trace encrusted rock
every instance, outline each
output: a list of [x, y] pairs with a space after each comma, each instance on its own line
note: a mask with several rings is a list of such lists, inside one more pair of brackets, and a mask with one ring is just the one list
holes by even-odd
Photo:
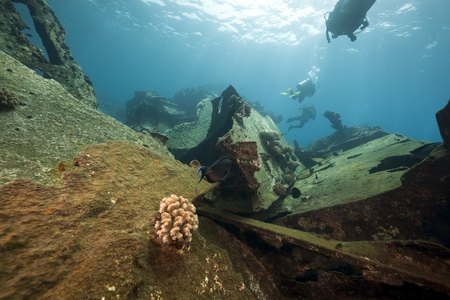
[[342, 121], [340, 120], [341, 114], [337, 112], [327, 111], [324, 114], [324, 115], [331, 123], [330, 127], [331, 127], [339, 131], [339, 130], [343, 130], [345, 127], [346, 126], [342, 125]]
[[260, 170], [261, 166], [261, 161], [258, 156], [257, 147], [256, 142], [250, 141], [233, 143], [231, 137], [227, 136], [225, 138], [221, 138], [217, 143], [217, 147], [220, 148], [223, 154], [230, 158], [235, 166], [235, 176], [239, 180], [234, 184], [240, 184], [242, 189], [247, 189], [251, 191], [256, 192], [260, 185], [260, 184], [254, 174], [255, 172]]
[[211, 123], [211, 117], [212, 107], [210, 97], [202, 100], [195, 106], [196, 112], [196, 119], [191, 122], [186, 122], [187, 120], [183, 123], [175, 126], [164, 133], [169, 137], [168, 143], [166, 144], [170, 151], [177, 157], [181, 156], [192, 148], [198, 145], [206, 137], [208, 129]]
[[292, 183], [295, 181], [295, 177], [294, 174], [288, 173], [287, 173], [283, 175], [283, 179], [287, 184], [291, 184]]
[[17, 96], [13, 93], [10, 92], [4, 88], [3, 87], [0, 91], [0, 108], [4, 107], [8, 108], [12, 108], [18, 105], [19, 104], [19, 100]]
[[271, 130], [267, 130], [265, 131], [261, 131], [259, 134], [260, 137], [262, 141], [267, 142], [279, 140], [281, 136], [281, 134], [279, 131]]
[[[92, 83], [72, 56], [68, 46], [65, 42], [66, 32], [51, 9], [45, 1], [35, 0], [14, 0], [12, 1], [0, 1], [0, 49], [18, 60], [30, 68], [41, 71], [45, 78], [51, 78], [59, 82], [68, 91], [75, 97], [96, 108], [97, 102]], [[14, 7], [13, 2], [21, 3], [25, 4], [30, 11], [36, 30], [40, 37], [47, 53], [49, 59], [48, 61], [42, 50], [30, 42], [22, 31], [27, 27]]]
[[281, 196], [287, 195], [286, 194], [287, 191], [286, 188], [283, 184], [279, 182], [275, 182], [273, 186], [273, 191], [276, 195]]
[[103, 143], [108, 140], [121, 140], [132, 141], [149, 148], [170, 155], [166, 147], [150, 135], [137, 133], [123, 124], [75, 98], [56, 81], [43, 78], [15, 59], [0, 50], [0, 59], [2, 66], [0, 70], [0, 78], [1, 86], [10, 94], [15, 94], [20, 101], [20, 106], [11, 111], [0, 110], [0, 184], [4, 184], [16, 178], [27, 178], [43, 184], [51, 184], [59, 179], [53, 169], [62, 161], [66, 165], [83, 147], [93, 144]]
[[440, 132], [441, 136], [442, 136], [443, 142], [444, 147], [449, 148], [450, 148], [450, 99], [449, 101], [445, 107], [440, 110], [436, 113], [436, 117]]

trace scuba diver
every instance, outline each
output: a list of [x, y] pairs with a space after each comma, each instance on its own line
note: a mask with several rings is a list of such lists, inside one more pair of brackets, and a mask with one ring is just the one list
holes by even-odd
[[283, 135], [289, 132], [291, 129], [296, 128], [301, 128], [310, 120], [314, 120], [316, 116], [316, 112], [314, 106], [312, 105], [308, 105], [306, 106], [302, 106], [299, 111], [298, 113], [298, 117], [289, 118], [286, 123], [289, 123], [293, 121], [300, 121], [300, 125], [290, 125], [288, 131], [283, 134]]
[[[332, 38], [334, 39], [341, 35], [347, 35], [353, 43], [356, 39], [354, 31], [360, 29], [358, 33], [365, 29], [369, 24], [366, 15], [367, 11], [372, 7], [376, 0], [339, 0], [335, 6], [334, 10], [325, 14], [326, 28], [326, 37], [329, 44], [330, 42], [329, 32], [332, 32]], [[326, 16], [328, 13], [328, 19]]]
[[294, 100], [298, 99], [299, 103], [303, 101], [305, 97], [312, 97], [314, 94], [316, 89], [315, 84], [310, 78], [307, 79], [297, 84], [297, 90], [299, 90], [295, 93], [293, 93], [292, 88], [290, 88], [284, 92], [280, 93], [283, 95], [290, 95], [290, 97]]

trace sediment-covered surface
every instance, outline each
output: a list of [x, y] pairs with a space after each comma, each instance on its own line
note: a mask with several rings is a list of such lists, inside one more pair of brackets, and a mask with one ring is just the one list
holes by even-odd
[[[169, 157], [132, 142], [108, 142], [87, 147], [74, 158], [75, 167], [60, 174], [63, 185], [59, 187], [36, 184], [28, 180], [18, 179], [0, 187], [0, 247], [5, 255], [1, 255], [0, 296], [6, 298], [115, 298], [146, 299], [150, 298], [183, 299], [272, 299], [307, 298], [322, 299], [337, 296], [352, 299], [395, 299], [399, 297], [448, 297], [450, 293], [448, 284], [450, 251], [444, 246], [448, 238], [437, 230], [428, 232], [428, 237], [414, 235], [414, 231], [421, 233], [420, 227], [406, 231], [400, 228], [398, 237], [394, 227], [382, 227], [393, 234], [375, 238], [368, 233], [364, 240], [339, 240], [340, 235], [318, 234], [311, 230], [293, 230], [288, 222], [283, 226], [271, 224], [209, 208], [194, 191], [196, 170]], [[405, 174], [402, 188], [395, 190], [399, 205], [409, 205], [418, 221], [428, 214], [426, 207], [432, 208], [436, 215], [446, 215], [448, 199], [448, 155], [441, 149], [431, 157]], [[191, 199], [199, 208], [199, 230], [194, 234], [192, 242], [182, 249], [162, 245], [156, 241], [153, 227], [160, 200], [173, 193]], [[372, 209], [370, 217], [365, 211], [348, 213], [360, 201], [326, 214], [331, 218], [354, 216], [392, 220], [378, 203], [378, 210]], [[366, 200], [366, 205], [376, 204], [392, 191]], [[432, 223], [448, 229], [448, 219], [429, 219]], [[425, 204], [415, 207], [411, 194], [419, 194]], [[199, 195], [205, 194], [213, 185], [201, 185]], [[344, 228], [349, 235], [358, 228]], [[316, 222], [326, 224], [327, 220], [316, 218]], [[440, 203], [441, 211], [437, 212], [435, 201]]]
[[[0, 298], [57, 299], [109, 299], [125, 298], [158, 299], [192, 299], [200, 297], [247, 299], [253, 297], [241, 275], [235, 272], [227, 252], [210, 243], [199, 232], [195, 233], [188, 249], [182, 250], [157, 243], [153, 234], [154, 217], [158, 210], [160, 199], [174, 193], [195, 200], [195, 170], [169, 157], [162, 155], [130, 142], [110, 142], [87, 147], [74, 158], [77, 167], [62, 173], [63, 187], [44, 186], [27, 180], [19, 179], [0, 187], [0, 248], [3, 254], [0, 259]], [[203, 226], [207, 227], [212, 221], [205, 221]]]
[[12, 57], [0, 51], [0, 87], [16, 95], [21, 103], [13, 108], [0, 109], [0, 184], [4, 184], [16, 178], [27, 178], [43, 184], [52, 184], [60, 182], [57, 167], [61, 161], [65, 167], [70, 167], [74, 156], [85, 147], [92, 144], [102, 143], [108, 140], [126, 140], [135, 142], [166, 154], [171, 155], [162, 144], [147, 134], [138, 133], [114, 119], [96, 110], [89, 105], [77, 99], [65, 90], [63, 86], [54, 80], [43, 78]]

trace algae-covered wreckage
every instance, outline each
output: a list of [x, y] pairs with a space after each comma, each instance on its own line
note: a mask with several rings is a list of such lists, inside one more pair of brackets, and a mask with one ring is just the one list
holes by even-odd
[[[143, 101], [160, 109], [159, 119], [147, 120], [140, 114], [138, 131], [129, 127], [95, 110], [95, 97], [86, 76], [78, 72], [65, 73], [64, 63], [54, 67], [30, 60], [36, 50], [20, 35], [20, 20], [10, 1], [2, 0], [2, 39], [0, 55], [0, 88], [18, 103], [0, 107], [0, 299], [248, 299], [349, 299], [450, 298], [449, 208], [450, 186], [450, 106], [446, 106], [436, 115], [444, 143], [436, 144], [412, 140], [400, 134], [390, 134], [378, 128], [340, 126], [335, 133], [317, 141], [308, 149], [289, 146], [270, 117], [264, 116], [247, 104], [231, 85], [219, 95], [195, 91], [180, 93], [177, 101], [167, 101], [151, 92], [137, 94], [141, 98], [129, 106], [129, 116], [139, 117], [132, 110]], [[221, 183], [200, 182], [195, 193], [197, 168], [201, 165], [209, 165], [222, 156], [227, 156], [232, 163], [229, 177]], [[190, 231], [179, 207], [166, 208], [162, 201], [173, 194], [189, 199], [197, 209], [188, 209], [198, 215], [198, 230]], [[172, 225], [158, 235], [175, 236], [180, 232], [194, 233], [185, 242], [172, 244], [158, 241], [155, 225], [160, 229], [174, 211]], [[48, 20], [50, 10], [43, 1], [19, 1], [42, 8], [36, 10], [36, 20]], [[187, 112], [181, 107], [187, 98], [196, 103], [195, 110]], [[178, 137], [190, 137], [183, 147], [172, 141]], [[51, 12], [52, 21], [59, 30], [63, 30]], [[35, 67], [47, 74], [44, 78], [34, 72]], [[68, 68], [76, 62], [69, 57]], [[173, 233], [177, 217], [180, 224]], [[67, 46], [55, 47], [69, 52]]]

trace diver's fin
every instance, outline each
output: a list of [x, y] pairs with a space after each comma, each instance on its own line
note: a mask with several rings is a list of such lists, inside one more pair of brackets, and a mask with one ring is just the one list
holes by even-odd
[[286, 133], [283, 134], [283, 135], [287, 133], [292, 129], [297, 128], [301, 128], [304, 126], [301, 124], [299, 125], [291, 125]]
[[289, 132], [292, 128], [295, 128], [293, 127], [295, 126], [291, 125], [288, 130], [284, 133], [282, 133], [283, 136]]
[[290, 98], [292, 98], [294, 100], [298, 98], [300, 96], [301, 92], [302, 91], [300, 91], [296, 92], [296, 93], [291, 95]]
[[300, 120], [300, 117], [291, 117], [293, 118], [289, 118], [286, 122], [287, 123], [289, 123], [296, 120]]
[[292, 88], [288, 88], [286, 91], [281, 93], [283, 95], [290, 95], [288, 94], [292, 95]]

